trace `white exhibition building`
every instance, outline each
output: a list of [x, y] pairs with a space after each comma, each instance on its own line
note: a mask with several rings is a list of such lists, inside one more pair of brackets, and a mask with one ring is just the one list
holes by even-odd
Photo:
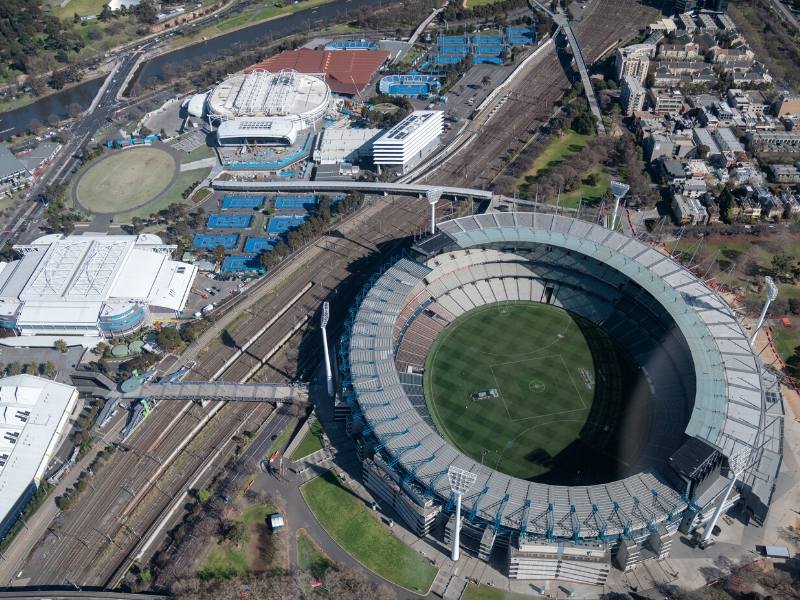
[[13, 246], [22, 257], [18, 260], [0, 263], [0, 326], [14, 330], [18, 336], [3, 339], [2, 344], [18, 346], [52, 346], [56, 339], [63, 339], [69, 343], [92, 347], [104, 338], [124, 335], [156, 320], [168, 320], [180, 317], [188, 298], [197, 269], [194, 265], [172, 260], [171, 256], [176, 246], [164, 244], [158, 236], [151, 234], [129, 235], [96, 235], [64, 236], [59, 233], [41, 237], [29, 244]]
[[39, 486], [49, 463], [68, 430], [69, 418], [75, 408], [78, 398], [76, 387], [30, 375], [23, 374], [0, 379], [0, 492], [0, 536], [4, 535], [14, 523], [27, 502]]

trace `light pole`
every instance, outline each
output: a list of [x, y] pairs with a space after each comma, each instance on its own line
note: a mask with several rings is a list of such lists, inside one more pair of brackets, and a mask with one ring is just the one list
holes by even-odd
[[612, 216], [610, 228], [614, 231], [619, 206], [621, 199], [626, 195], [630, 188], [630, 186], [621, 182], [615, 180], [611, 180], [610, 184], [612, 195], [614, 196], [615, 202], [614, 210]]
[[453, 545], [451, 554], [451, 558], [454, 562], [459, 560], [460, 544], [460, 533], [461, 507], [462, 495], [467, 492], [474, 483], [476, 479], [476, 474], [470, 472], [455, 466], [450, 466], [447, 473], [451, 491], [456, 495], [455, 530], [453, 540]]
[[745, 447], [729, 458], [729, 469], [731, 473], [731, 479], [720, 502], [714, 512], [711, 519], [706, 526], [701, 541], [701, 546], [705, 546], [710, 538], [714, 528], [722, 512], [730, 494], [738, 478], [747, 468], [751, 451], [751, 447]]
[[329, 319], [330, 313], [329, 306], [329, 302], [325, 301], [322, 306], [321, 327], [324, 357], [327, 392], [329, 397], [334, 397], [333, 381], [327, 340], [326, 329]]
[[762, 326], [771, 303], [777, 298], [778, 293], [778, 289], [774, 282], [770, 276], [765, 276], [766, 300], [756, 325], [752, 336], [750, 340], [750, 344], [752, 347], [755, 343], [758, 332]]
[[435, 209], [436, 205], [441, 197], [443, 191], [439, 188], [432, 188], [426, 192], [426, 195], [431, 208], [430, 225], [430, 233], [434, 235], [436, 226], [435, 219]]

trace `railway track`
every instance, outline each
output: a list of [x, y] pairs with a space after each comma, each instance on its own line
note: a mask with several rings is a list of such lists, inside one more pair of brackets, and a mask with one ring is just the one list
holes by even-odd
[[[165, 401], [143, 422], [126, 443], [127, 451], [117, 451], [70, 511], [61, 515], [33, 550], [24, 571], [30, 585], [73, 583], [81, 585], [106, 585], [160, 516], [173, 498], [183, 493], [188, 482], [205, 466], [207, 457], [229, 442], [232, 436], [244, 427], [256, 429], [273, 409], [263, 404], [225, 405], [170, 465], [165, 462], [181, 446], [206, 413], [199, 406], [184, 402]], [[242, 345], [260, 331], [269, 320], [310, 283], [314, 282], [275, 323], [266, 329], [218, 377], [221, 381], [241, 381], [300, 321], [314, 315], [323, 299], [332, 299], [332, 323], [346, 314], [352, 297], [374, 269], [408, 242], [408, 238], [423, 229], [427, 220], [427, 203], [422, 200], [378, 199], [383, 204], [364, 218], [351, 223], [343, 232], [319, 239], [311, 258], [266, 299], [250, 308], [231, 328], [230, 337]], [[322, 352], [317, 337], [308, 335], [300, 354], [277, 354], [254, 375], [256, 380], [272, 382], [290, 381], [317, 366]], [[235, 345], [219, 344], [197, 360], [195, 375], [210, 377], [237, 351]], [[156, 472], [163, 471], [156, 481], [151, 481]], [[302, 339], [303, 329], [294, 334]]]
[[[522, 144], [525, 134], [536, 130], [549, 119], [554, 105], [571, 84], [554, 48], [539, 59], [511, 85], [504, 103], [485, 127], [481, 122], [470, 125], [476, 138], [471, 144], [468, 152], [456, 153], [452, 159], [442, 164], [430, 179], [436, 183], [464, 186], [487, 187], [503, 172], [507, 163], [502, 159], [509, 149]], [[586, 5], [581, 19], [572, 25], [587, 62], [594, 62], [617, 43], [631, 38], [657, 17], [658, 11], [635, 0], [594, 0]]]

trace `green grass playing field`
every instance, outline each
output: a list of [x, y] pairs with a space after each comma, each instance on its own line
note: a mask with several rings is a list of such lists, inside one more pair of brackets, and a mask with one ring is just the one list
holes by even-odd
[[78, 202], [85, 209], [94, 213], [116, 213], [130, 210], [149, 203], [168, 187], [176, 175], [176, 161], [167, 151], [149, 145], [125, 150], [106, 156], [95, 162], [80, 176], [75, 188], [75, 194]]
[[[441, 334], [428, 355], [424, 380], [428, 408], [439, 430], [451, 443], [472, 458], [507, 474], [526, 479], [537, 479], [553, 469], [559, 455], [570, 449], [574, 452], [575, 443], [585, 430], [595, 396], [595, 361], [585, 334], [588, 325], [564, 310], [550, 305], [530, 302], [514, 302], [481, 307], [461, 316]], [[496, 389], [499, 397], [477, 400], [471, 398], [475, 392]]]

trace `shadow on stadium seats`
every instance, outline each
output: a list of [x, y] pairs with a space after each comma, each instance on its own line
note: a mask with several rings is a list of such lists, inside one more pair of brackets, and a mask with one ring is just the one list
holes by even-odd
[[311, 320], [312, 326], [305, 328], [297, 349], [296, 371], [292, 377], [302, 381], [308, 381], [318, 367], [322, 358], [322, 343], [318, 325], [321, 313], [322, 303], [327, 300], [330, 304], [330, 317], [327, 329], [331, 355], [334, 356], [347, 314], [357, 294], [372, 275], [384, 263], [393, 262], [399, 258], [403, 250], [410, 248], [414, 241], [412, 237], [397, 238], [379, 243], [376, 250], [336, 232], [335, 237], [346, 239], [368, 251], [367, 255], [360, 257], [354, 257], [347, 267], [347, 275], [338, 286], [328, 291], [324, 286], [316, 286], [311, 291], [317, 303], [316, 311]]

